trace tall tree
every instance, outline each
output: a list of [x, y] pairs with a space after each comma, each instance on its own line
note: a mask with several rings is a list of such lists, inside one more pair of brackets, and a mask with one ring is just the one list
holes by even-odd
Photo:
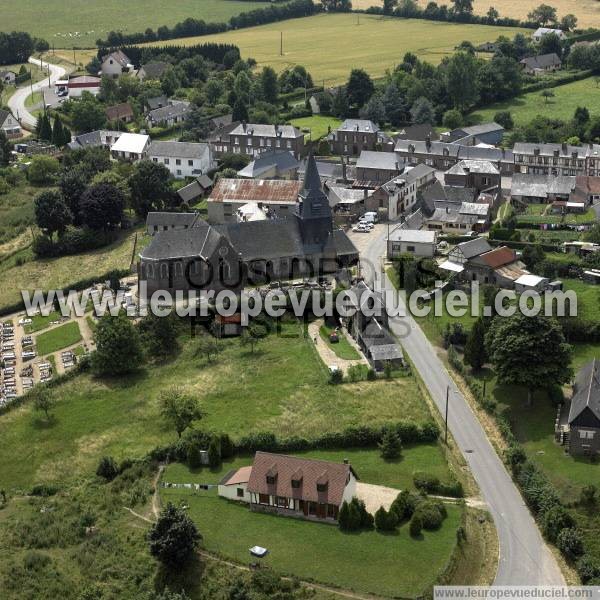
[[81, 132], [88, 132], [100, 129], [106, 124], [106, 116], [104, 107], [98, 99], [88, 92], [84, 92], [79, 100], [73, 104], [72, 113], [72, 124], [76, 131]]
[[527, 316], [519, 313], [507, 318], [495, 317], [486, 335], [486, 348], [500, 383], [517, 385], [525, 387], [528, 393], [528, 404], [531, 405], [534, 391], [538, 389], [547, 389], [555, 385], [565, 384], [571, 379], [573, 372], [570, 366], [571, 348], [566, 342], [561, 328], [555, 319], [539, 316]]
[[83, 223], [91, 229], [107, 231], [115, 229], [121, 222], [123, 216], [124, 202], [124, 198], [122, 193], [116, 186], [106, 183], [103, 183], [89, 186], [81, 197], [80, 207]]
[[9, 141], [7, 136], [3, 130], [0, 130], [0, 167], [8, 166], [10, 160], [12, 147], [11, 143]]
[[479, 93], [477, 75], [478, 68], [477, 61], [471, 53], [460, 52], [455, 54], [448, 60], [446, 73], [447, 77], [446, 84], [449, 99], [453, 106], [464, 113], [475, 104], [479, 97]]
[[182, 387], [173, 386], [162, 391], [159, 396], [160, 412], [164, 419], [172, 425], [180, 438], [184, 430], [191, 426], [194, 420], [200, 419], [202, 415], [199, 405], [198, 400], [185, 391]]
[[362, 69], [352, 69], [346, 87], [346, 91], [349, 103], [356, 106], [361, 107], [366, 104], [374, 92], [374, 85], [370, 77], [366, 71]]
[[530, 21], [536, 23], [540, 26], [547, 26], [545, 25], [556, 23], [557, 17], [557, 13], [556, 8], [546, 4], [540, 4], [537, 8], [533, 9], [527, 16]]
[[455, 13], [463, 15], [469, 14], [473, 14], [473, 0], [452, 0], [453, 4], [454, 4], [453, 9]]
[[232, 115], [233, 120], [238, 121], [247, 122], [249, 118], [247, 105], [241, 98], [237, 98], [233, 106]]
[[81, 223], [80, 214], [80, 200], [87, 187], [86, 183], [88, 176], [84, 168], [80, 165], [75, 165], [74, 167], [63, 170], [59, 181], [59, 187], [67, 205], [72, 215], [73, 223], [78, 226]]
[[44, 413], [47, 422], [50, 420], [50, 412], [55, 405], [55, 399], [47, 385], [42, 384], [35, 387], [32, 392], [33, 396], [33, 406], [35, 410]]
[[360, 114], [361, 117], [370, 120], [376, 124], [383, 124], [386, 119], [386, 115], [385, 108], [380, 95], [375, 93], [369, 100], [365, 106], [361, 109]]
[[133, 208], [139, 216], [145, 217], [147, 213], [153, 210], [161, 210], [173, 200], [173, 191], [170, 184], [170, 180], [171, 176], [169, 170], [163, 165], [148, 160], [144, 160], [136, 163], [129, 179], [129, 185], [131, 189], [131, 200]]
[[34, 210], [36, 223], [51, 239], [55, 233], [62, 234], [66, 228], [72, 221], [72, 217], [62, 195], [57, 190], [46, 190], [37, 195], [34, 200]]
[[486, 328], [484, 319], [481, 317], [475, 321], [467, 338], [464, 351], [464, 359], [465, 363], [472, 367], [474, 371], [479, 371], [485, 363], [487, 358], [486, 351], [485, 340]]
[[416, 124], [431, 123], [435, 123], [435, 112], [432, 103], [425, 97], [419, 97], [414, 103], [410, 110], [412, 122]]
[[387, 119], [388, 119], [393, 126], [397, 126], [406, 121], [407, 108], [406, 103], [396, 83], [392, 81], [391, 83], [386, 86], [382, 99]]
[[278, 84], [276, 72], [272, 67], [265, 66], [261, 74], [261, 88], [263, 99], [267, 102], [274, 104], [277, 102], [278, 94]]

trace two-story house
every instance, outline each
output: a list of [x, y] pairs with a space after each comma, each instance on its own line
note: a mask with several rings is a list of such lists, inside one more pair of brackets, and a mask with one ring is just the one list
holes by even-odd
[[123, 133], [110, 148], [111, 155], [114, 159], [126, 161], [135, 162], [145, 159], [147, 155], [147, 151], [150, 144], [150, 139], [148, 135], [129, 133]]
[[363, 119], [346, 119], [337, 129], [329, 133], [327, 139], [330, 145], [331, 153], [338, 155], [349, 155], [356, 156], [364, 151], [391, 150], [393, 145], [390, 139], [380, 130], [378, 125], [369, 120]]
[[587, 158], [593, 148], [586, 146], [575, 146], [564, 143], [560, 144], [542, 144], [522, 142], [516, 142], [513, 150], [516, 173], [522, 173], [546, 175], [556, 175], [574, 176], [587, 173]]
[[156, 163], [163, 164], [171, 173], [176, 178], [181, 179], [187, 177], [196, 177], [205, 174], [216, 166], [212, 158], [212, 153], [209, 144], [205, 143], [178, 142], [172, 141], [153, 141], [150, 145], [147, 151], [147, 155], [148, 159]]
[[17, 138], [21, 136], [21, 130], [20, 125], [16, 118], [8, 111], [4, 110], [0, 108], [0, 130], [2, 130], [9, 139]]
[[304, 135], [298, 128], [288, 125], [255, 124], [242, 122], [243, 123], [234, 123], [215, 132], [210, 141], [214, 153], [217, 157], [225, 153], [245, 154], [252, 157], [256, 157], [265, 152], [271, 152], [275, 150], [288, 150], [297, 160], [302, 157], [305, 151]]
[[131, 72], [134, 67], [132, 62], [126, 54], [120, 50], [117, 50], [102, 58], [101, 67], [98, 74], [104, 76], [115, 78], [119, 77], [121, 74]]

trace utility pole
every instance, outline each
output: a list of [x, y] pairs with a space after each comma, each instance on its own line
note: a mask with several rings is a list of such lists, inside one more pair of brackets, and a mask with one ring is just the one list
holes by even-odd
[[283, 56], [283, 33], [281, 30], [280, 35], [280, 56]]
[[77, 65], [76, 61], [76, 57], [75, 50], [73, 47], [73, 62], [75, 66]]
[[445, 416], [445, 433], [444, 442], [447, 446], [448, 423], [448, 411], [449, 397], [450, 387], [448, 384], [447, 389], [446, 395]]

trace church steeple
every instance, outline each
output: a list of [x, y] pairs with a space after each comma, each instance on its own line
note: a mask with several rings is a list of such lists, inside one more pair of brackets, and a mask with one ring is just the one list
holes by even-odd
[[303, 186], [299, 196], [298, 216], [302, 219], [324, 218], [331, 218], [331, 211], [327, 197], [323, 191], [319, 174], [314, 156], [311, 149], [308, 157]]

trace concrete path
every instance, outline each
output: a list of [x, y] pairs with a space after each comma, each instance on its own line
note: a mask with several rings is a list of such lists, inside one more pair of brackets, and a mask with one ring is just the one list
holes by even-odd
[[[15, 92], [8, 100], [8, 106], [12, 113], [20, 122], [23, 127], [34, 127], [36, 123], [37, 118], [29, 112], [25, 105], [26, 100], [33, 92], [40, 91], [44, 88], [52, 85], [55, 81], [64, 77], [67, 71], [63, 67], [42, 61], [44, 67], [48, 66], [50, 70], [50, 75], [39, 82], [19, 88]], [[40, 66], [42, 62], [38, 59], [30, 57], [28, 62]]]
[[[391, 330], [398, 338], [419, 373], [440, 413], [444, 414], [447, 389], [450, 397], [448, 424], [453, 437], [466, 460], [479, 487], [484, 501], [489, 505], [498, 534], [500, 549], [499, 563], [494, 585], [565, 585], [565, 581], [557, 562], [544, 541], [537, 526], [520, 493], [499, 457], [489, 441], [481, 424], [438, 356], [436, 351], [413, 318], [396, 316], [389, 319]], [[392, 286], [382, 269], [380, 260], [384, 253], [386, 241], [385, 234], [374, 240], [361, 257], [361, 267], [367, 281], [373, 284], [376, 290], [393, 290]]]

